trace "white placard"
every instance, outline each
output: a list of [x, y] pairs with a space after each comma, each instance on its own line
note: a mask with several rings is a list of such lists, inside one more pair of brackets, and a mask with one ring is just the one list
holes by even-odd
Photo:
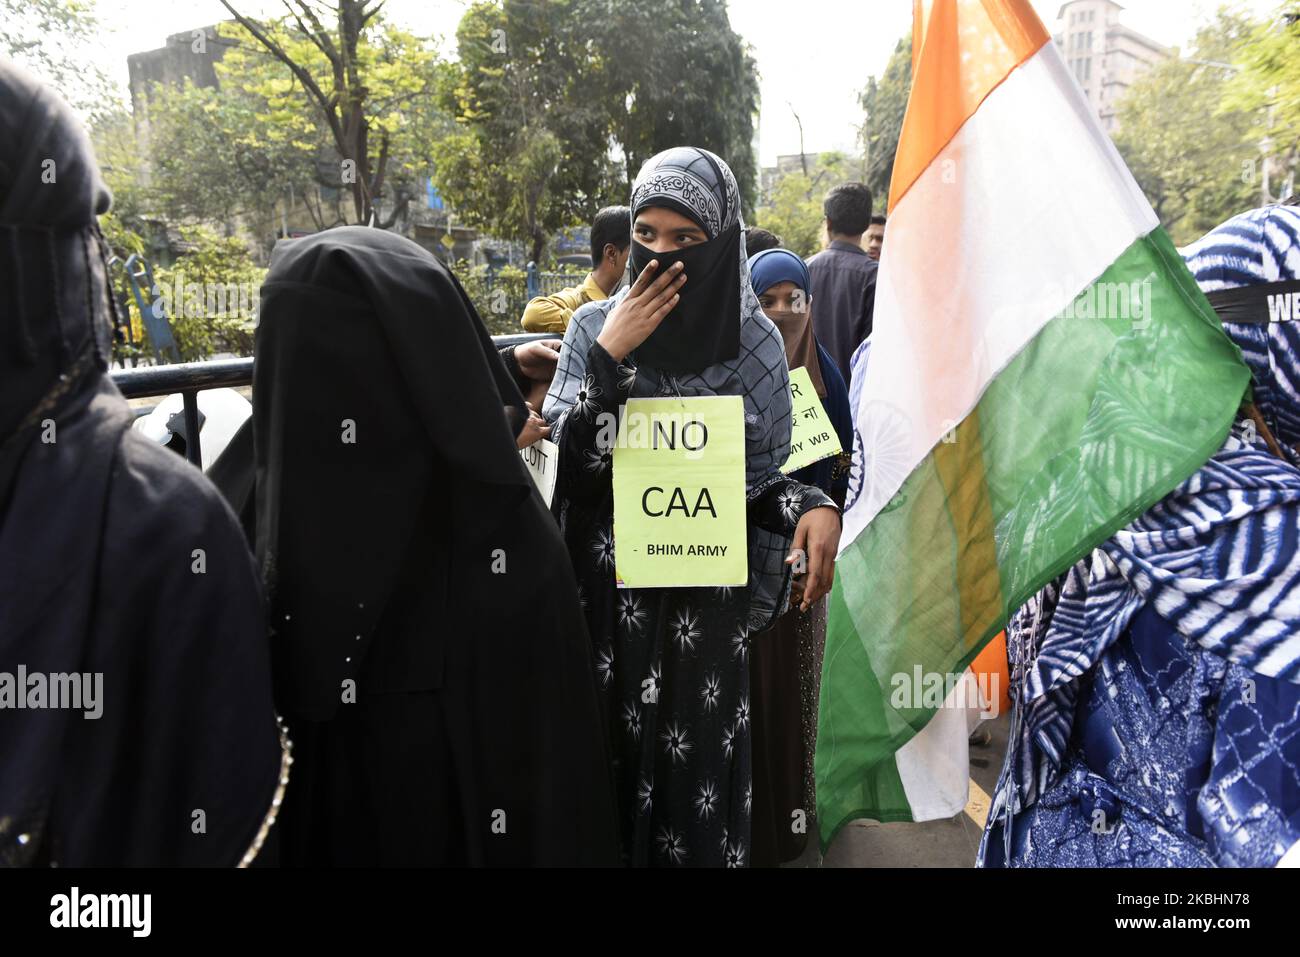
[[555, 488], [558, 469], [558, 445], [548, 440], [540, 438], [537, 442], [520, 450], [521, 456], [547, 506], [551, 506]]

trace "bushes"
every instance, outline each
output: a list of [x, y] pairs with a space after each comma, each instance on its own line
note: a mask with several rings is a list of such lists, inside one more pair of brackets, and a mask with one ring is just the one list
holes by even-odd
[[506, 266], [496, 270], [495, 275], [490, 274], [486, 265], [471, 265], [467, 260], [457, 260], [450, 267], [467, 293], [491, 335], [522, 333], [521, 321], [524, 308], [528, 301], [526, 271], [517, 267]]
[[122, 264], [133, 255], [144, 255], [145, 241], [139, 233], [125, 222], [116, 211], [111, 211], [100, 216], [100, 227], [106, 242], [120, 262], [108, 271], [114, 299], [123, 306], [123, 316], [130, 324], [131, 340], [129, 346], [125, 339], [113, 341], [113, 359], [124, 364], [129, 360], [138, 361], [149, 353], [149, 349], [143, 345], [145, 341], [142, 321], [131, 295], [130, 285]]
[[[523, 332], [522, 323], [523, 311], [530, 298], [527, 291], [527, 274], [525, 270], [512, 266], [502, 267], [492, 276], [485, 265], [472, 266], [464, 259], [451, 264], [451, 269], [464, 288], [491, 335], [519, 334]], [[541, 284], [540, 295], [550, 295], [565, 287], [581, 285], [588, 273], [588, 269], [567, 264], [556, 271], [541, 272], [539, 279]]]
[[192, 227], [182, 231], [183, 238], [192, 248], [181, 255], [173, 266], [155, 271], [156, 288], [151, 291], [155, 301], [162, 300], [183, 361], [198, 361], [226, 351], [241, 356], [252, 355], [255, 324], [261, 285], [266, 271], [254, 264], [245, 244], [240, 239], [222, 237], [207, 227]]
[[[260, 288], [267, 271], [255, 265], [245, 244], [239, 239], [223, 237], [211, 229], [199, 226], [182, 229], [183, 242], [190, 248], [181, 254], [173, 266], [155, 269], [156, 288], [147, 291], [154, 301], [162, 301], [183, 362], [200, 361], [225, 352], [243, 356], [252, 355]], [[526, 270], [508, 265], [490, 273], [488, 267], [461, 260], [450, 265], [492, 336], [521, 333], [521, 316], [528, 300]], [[152, 357], [152, 346], [145, 341], [133, 300], [129, 309], [141, 356]], [[574, 268], [571, 274], [554, 274], [554, 281], [565, 280], [568, 285], [580, 283], [586, 271]], [[113, 244], [120, 254], [140, 251], [143, 245], [137, 241], [129, 251], [122, 242]], [[124, 278], [115, 273], [114, 280], [125, 290]], [[125, 358], [125, 348], [119, 346], [117, 358]]]

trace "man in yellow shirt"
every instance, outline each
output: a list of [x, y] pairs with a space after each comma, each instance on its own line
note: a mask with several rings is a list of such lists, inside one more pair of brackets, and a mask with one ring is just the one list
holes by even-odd
[[536, 297], [527, 304], [522, 317], [523, 328], [528, 332], [563, 334], [573, 313], [587, 302], [604, 300], [617, 289], [625, 273], [630, 247], [631, 222], [630, 209], [625, 206], [611, 206], [600, 210], [593, 221], [591, 232], [592, 270], [581, 285], [567, 288], [553, 295]]

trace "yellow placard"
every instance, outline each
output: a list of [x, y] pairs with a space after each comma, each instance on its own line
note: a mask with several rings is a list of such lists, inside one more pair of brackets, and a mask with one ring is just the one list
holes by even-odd
[[789, 371], [791, 385], [793, 421], [790, 457], [782, 467], [781, 472], [788, 474], [841, 452], [842, 448], [837, 433], [828, 418], [812, 383], [806, 368], [800, 367]]
[[741, 586], [748, 580], [744, 412], [739, 395], [656, 399], [630, 399], [625, 405], [613, 454], [614, 542], [616, 577], [619, 587], [672, 587]]

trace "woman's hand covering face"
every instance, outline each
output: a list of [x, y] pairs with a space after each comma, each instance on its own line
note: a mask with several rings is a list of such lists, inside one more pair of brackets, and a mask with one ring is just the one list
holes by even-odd
[[651, 261], [633, 284], [628, 294], [613, 310], [606, 321], [597, 341], [614, 360], [620, 362], [650, 336], [679, 301], [678, 291], [686, 281], [683, 265], [677, 262], [657, 278], [658, 261]]

